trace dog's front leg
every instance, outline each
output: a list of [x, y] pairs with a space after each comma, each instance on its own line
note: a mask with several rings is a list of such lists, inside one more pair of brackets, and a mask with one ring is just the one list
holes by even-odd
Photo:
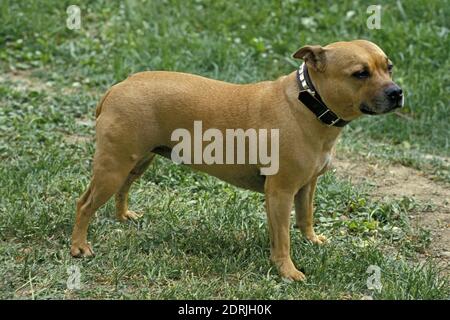
[[290, 214], [292, 207], [295, 192], [288, 191], [283, 184], [274, 176], [267, 176], [265, 186], [266, 208], [268, 219], [271, 249], [271, 260], [277, 267], [281, 276], [291, 280], [305, 280], [304, 274], [297, 270], [290, 257], [290, 236], [289, 232], [290, 226]]
[[299, 190], [295, 197], [296, 226], [300, 229], [304, 237], [314, 243], [318, 244], [322, 244], [326, 241], [326, 237], [322, 235], [316, 235], [313, 226], [313, 217], [314, 209], [313, 205], [314, 197], [317, 181], [317, 177], [315, 177], [306, 185]]

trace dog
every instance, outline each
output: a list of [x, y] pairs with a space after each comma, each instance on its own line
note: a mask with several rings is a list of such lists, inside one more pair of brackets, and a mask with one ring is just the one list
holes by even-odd
[[93, 162], [93, 174], [89, 187], [77, 202], [76, 217], [72, 235], [71, 254], [75, 257], [92, 256], [93, 250], [87, 240], [88, 225], [94, 213], [114, 194], [117, 219], [123, 221], [140, 217], [135, 212], [128, 210], [127, 198], [131, 184], [142, 175], [157, 154], [170, 158], [171, 151], [175, 144], [171, 139], [171, 133], [178, 128], [185, 128], [192, 132], [194, 121], [200, 120], [205, 128], [215, 128], [223, 132], [228, 128], [279, 128], [279, 171], [272, 175], [261, 175], [262, 164], [194, 164], [190, 166], [239, 187], [264, 193], [270, 239], [270, 258], [283, 278], [296, 281], [305, 279], [305, 275], [296, 268], [290, 256], [290, 213], [294, 203], [296, 224], [306, 239], [318, 245], [326, 242], [326, 238], [315, 233], [313, 226], [313, 201], [318, 177], [329, 168], [337, 138], [346, 124], [364, 114], [375, 115], [387, 113], [403, 105], [403, 91], [392, 79], [392, 62], [378, 46], [366, 40], [355, 40], [348, 42], [336, 42], [323, 47], [319, 45], [306, 45], [293, 54], [293, 58], [305, 61], [299, 69], [276, 80], [242, 85], [223, 82], [185, 73], [157, 71], [138, 73], [115, 85], [104, 94], [96, 109], [96, 149]]

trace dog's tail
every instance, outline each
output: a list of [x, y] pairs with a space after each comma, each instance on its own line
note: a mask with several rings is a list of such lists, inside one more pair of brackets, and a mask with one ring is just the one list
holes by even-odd
[[101, 113], [102, 107], [105, 100], [110, 93], [111, 91], [111, 89], [109, 89], [103, 96], [98, 104], [97, 103], [96, 110], [96, 114], [95, 112], [96, 118], [98, 118]]

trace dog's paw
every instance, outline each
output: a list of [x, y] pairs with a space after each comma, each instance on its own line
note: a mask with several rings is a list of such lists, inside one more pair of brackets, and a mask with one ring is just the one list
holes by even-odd
[[283, 280], [288, 282], [297, 281], [305, 281], [306, 279], [305, 275], [301, 272], [297, 270], [293, 270], [285, 274], [281, 274], [281, 276]]
[[315, 233], [313, 234], [308, 236], [308, 235], [305, 236], [308, 240], [314, 244], [321, 245], [322, 245], [328, 242], [328, 239], [323, 235], [316, 235]]
[[305, 281], [306, 279], [305, 275], [300, 271], [296, 269], [296, 268], [291, 260], [287, 260], [287, 261], [276, 263], [277, 266], [279, 271], [280, 276], [286, 281]]
[[71, 248], [70, 252], [72, 256], [77, 258], [88, 257], [94, 256], [94, 253], [90, 244], [88, 243], [84, 243], [86, 244], [73, 244], [71, 247]]
[[305, 281], [306, 279], [305, 275], [294, 267], [289, 269], [283, 270], [280, 269], [280, 274], [284, 281]]
[[127, 211], [127, 212], [119, 216], [118, 215], [118, 220], [124, 222], [130, 220], [136, 220], [143, 216], [142, 215], [132, 211]]

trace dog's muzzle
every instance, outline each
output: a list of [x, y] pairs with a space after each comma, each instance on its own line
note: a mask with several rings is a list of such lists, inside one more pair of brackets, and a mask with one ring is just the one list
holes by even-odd
[[363, 103], [360, 106], [360, 111], [365, 114], [372, 115], [382, 114], [390, 112], [395, 109], [403, 107], [404, 103], [404, 99], [403, 90], [399, 86], [394, 83], [392, 83], [382, 91], [382, 93], [376, 98], [375, 98], [371, 104]]
[[392, 84], [386, 89], [385, 90], [385, 94], [393, 107], [393, 109], [402, 107], [404, 102], [403, 90], [397, 85], [396, 84]]

